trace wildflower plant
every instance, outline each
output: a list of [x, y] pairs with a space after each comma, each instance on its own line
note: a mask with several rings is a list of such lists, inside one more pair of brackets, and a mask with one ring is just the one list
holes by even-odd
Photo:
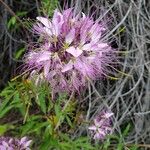
[[30, 145], [32, 141], [33, 140], [28, 140], [27, 137], [24, 137], [19, 140], [19, 139], [7, 137], [0, 137], [0, 150], [18, 150], [16, 149], [21, 150], [30, 150]]
[[98, 20], [94, 21], [91, 17], [87, 16], [83, 13], [80, 13], [76, 15], [73, 11], [73, 7], [69, 9], [65, 10], [61, 13], [56, 9], [53, 16], [51, 20], [45, 17], [37, 17], [36, 22], [33, 27], [33, 32], [40, 37], [36, 44], [30, 44], [28, 52], [25, 57], [25, 62], [27, 67], [30, 71], [30, 77], [34, 77], [34, 74], [38, 75], [36, 82], [38, 85], [39, 80], [45, 80], [50, 83], [51, 87], [54, 92], [65, 92], [69, 93], [75, 91], [79, 92], [81, 88], [86, 87], [88, 79], [93, 80], [99, 79], [107, 73], [106, 68], [108, 64], [112, 63], [113, 58], [113, 50], [111, 46], [107, 42], [103, 42], [102, 39], [106, 29], [106, 24]]
[[96, 116], [94, 120], [94, 124], [88, 128], [91, 132], [92, 134], [94, 139], [97, 140], [103, 140], [106, 136], [107, 135], [111, 133], [112, 129], [112, 117], [113, 113], [109, 111], [105, 110], [102, 111]]
[[[110, 149], [137, 149], [129, 143], [140, 143], [144, 141], [145, 144], [140, 144], [136, 147], [147, 147], [149, 142], [148, 117], [148, 101], [147, 97], [149, 90], [149, 80], [148, 67], [149, 61], [148, 48], [148, 33], [147, 22], [149, 21], [148, 8], [144, 0], [134, 2], [120, 1], [86, 1], [78, 0], [64, 1], [52, 0], [37, 1], [30, 5], [24, 0], [18, 3], [14, 1], [11, 5], [1, 0], [2, 8], [2, 51], [4, 50], [1, 59], [2, 84], [5, 85], [7, 77], [13, 77], [7, 71], [14, 73], [12, 64], [19, 62], [20, 57], [25, 51], [25, 44], [23, 35], [28, 35], [28, 22], [22, 18], [33, 17], [33, 12], [45, 15], [37, 17], [32, 30], [35, 35], [34, 42], [29, 43], [28, 50], [25, 56], [25, 68], [23, 68], [24, 74], [29, 73], [29, 78], [24, 77], [20, 80], [21, 75], [14, 78], [0, 94], [0, 135], [27, 136], [35, 137], [33, 140], [33, 149], [62, 149], [66, 150], [75, 149], [99, 150]], [[112, 133], [112, 124], [111, 120], [113, 113], [106, 110], [99, 113], [90, 123], [89, 130], [86, 130], [87, 124], [91, 120], [90, 116], [106, 105], [116, 113], [116, 117], [113, 129], [117, 128], [119, 135], [105, 136]], [[18, 143], [22, 142], [18, 139], [0, 137], [0, 150], [8, 149], [15, 144], [15, 149], [22, 146]], [[103, 79], [104, 76], [109, 77], [111, 70], [119, 73], [117, 78], [110, 78], [117, 81], [96, 82], [96, 88], [92, 81]], [[115, 49], [113, 49], [107, 39], [109, 36], [109, 40], [113, 37], [116, 41], [114, 46], [122, 51], [114, 53]], [[96, 18], [104, 18], [108, 16], [112, 20], [108, 30], [108, 23]], [[118, 68], [124, 71], [118, 71], [113, 64], [116, 64], [116, 53], [119, 57]], [[89, 87], [86, 95], [79, 96], [83, 89], [86, 89], [87, 85]], [[89, 131], [96, 142], [88, 138], [86, 131]], [[63, 11], [53, 10], [59, 6]], [[131, 124], [131, 128], [127, 127], [126, 121]], [[62, 8], [75, 7], [65, 10]], [[108, 10], [101, 14], [101, 10]], [[87, 15], [78, 10], [83, 10]], [[16, 39], [23, 39], [17, 42]], [[12, 13], [12, 18], [8, 12]], [[76, 95], [72, 94], [75, 90]], [[77, 101], [78, 97], [82, 100]], [[90, 80], [90, 84], [86, 83]], [[100, 145], [98, 141], [102, 141]], [[24, 12], [21, 11], [24, 7]], [[64, 92], [67, 95], [63, 96]]]

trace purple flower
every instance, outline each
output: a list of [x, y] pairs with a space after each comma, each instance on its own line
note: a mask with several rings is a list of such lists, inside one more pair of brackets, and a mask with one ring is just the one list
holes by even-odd
[[98, 79], [107, 74], [107, 66], [111, 64], [114, 60], [115, 56], [112, 48], [108, 43], [102, 41], [102, 37], [106, 30], [106, 26], [103, 22], [95, 21], [90, 17], [87, 16], [83, 13], [76, 15], [75, 16], [72, 8], [65, 10], [61, 13], [56, 8], [52, 19], [44, 17], [37, 17], [37, 21], [33, 28], [34, 33], [39, 35], [39, 39], [37, 45], [30, 45], [29, 52], [26, 54], [25, 61], [27, 67], [31, 72], [30, 76], [33, 78], [33, 72], [39, 74], [40, 78], [37, 78], [38, 82], [36, 81], [37, 84], [41, 78], [49, 82], [51, 86], [53, 91], [58, 92], [65, 92], [80, 91], [80, 89], [87, 86], [87, 79], [94, 80]]
[[32, 141], [27, 139], [27, 137], [24, 137], [19, 140], [19, 139], [7, 137], [0, 137], [0, 150], [30, 150], [30, 148], [29, 147]]
[[91, 130], [93, 136], [95, 137], [92, 137], [96, 140], [103, 140], [107, 134], [108, 135], [112, 130], [111, 125], [111, 121], [113, 113], [109, 111], [102, 111], [94, 120], [94, 124], [87, 129]]

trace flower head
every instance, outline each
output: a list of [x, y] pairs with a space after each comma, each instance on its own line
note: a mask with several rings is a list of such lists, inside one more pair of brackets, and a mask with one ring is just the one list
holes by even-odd
[[110, 133], [112, 131], [111, 124], [111, 118], [113, 114], [113, 113], [109, 111], [105, 111], [103, 110], [94, 120], [94, 124], [87, 129], [91, 130], [95, 140], [98, 140], [96, 139], [100, 140], [104, 139], [106, 135]]
[[32, 47], [26, 55], [25, 60], [27, 66], [31, 71], [32, 76], [33, 72], [43, 76], [45, 80], [49, 82], [54, 92], [66, 91], [64, 92], [79, 91], [83, 87], [87, 85], [87, 79], [94, 80], [99, 78], [106, 73], [106, 69], [107, 64], [111, 63], [113, 59], [113, 50], [111, 46], [107, 43], [102, 41], [102, 37], [106, 29], [106, 24], [105, 26], [103, 22], [95, 21], [90, 17], [86, 16], [84, 13], [76, 15], [74, 15], [72, 8], [65, 10], [61, 13], [56, 8], [52, 19], [44, 17], [37, 17], [37, 21], [33, 28], [34, 33], [40, 36], [38, 43]]
[[24, 137], [19, 140], [19, 139], [7, 137], [0, 137], [0, 150], [17, 150], [15, 149], [22, 150], [30, 150], [30, 148], [29, 147], [32, 141], [27, 139], [27, 137]]

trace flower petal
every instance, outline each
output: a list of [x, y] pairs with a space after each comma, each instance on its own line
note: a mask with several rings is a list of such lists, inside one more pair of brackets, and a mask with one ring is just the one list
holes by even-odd
[[73, 67], [73, 63], [71, 61], [63, 67], [62, 72], [67, 72], [67, 71], [72, 69]]
[[20, 144], [26, 143], [25, 142], [27, 141], [27, 137], [23, 137], [22, 139], [21, 137]]
[[102, 129], [98, 128], [99, 135], [100, 134], [104, 136], [106, 135], [104, 131]]
[[82, 11], [82, 18], [85, 19], [86, 17], [86, 16]]
[[75, 57], [79, 57], [83, 52], [81, 49], [73, 47], [72, 45], [71, 48], [70, 46], [67, 50], [66, 48], [66, 51], [71, 54]]
[[54, 13], [54, 15], [52, 21], [53, 26], [52, 29], [54, 35], [58, 36], [60, 34], [63, 23], [64, 23], [63, 16], [60, 12], [56, 9]]
[[103, 115], [103, 117], [108, 119], [109, 118], [114, 114], [110, 112], [111, 113], [107, 112]]
[[102, 119], [98, 121], [95, 120], [94, 122], [96, 127], [100, 128], [101, 127], [102, 127], [105, 122], [105, 121], [106, 120]]
[[108, 47], [108, 44], [106, 43], [100, 43], [99, 45], [98, 43], [98, 48], [101, 49]]
[[51, 53], [47, 51], [45, 51], [41, 53], [37, 53], [37, 58], [36, 62], [39, 63], [43, 61], [44, 61], [50, 60], [51, 56]]
[[0, 145], [0, 150], [8, 150], [8, 148], [2, 145]]
[[8, 143], [4, 141], [2, 141], [2, 146], [5, 146], [7, 149], [9, 147]]
[[87, 43], [89, 44], [85, 44], [82, 48], [82, 50], [89, 51], [91, 50], [91, 43]]
[[75, 29], [73, 29], [75, 28], [71, 29], [69, 33], [67, 34], [66, 39], [65, 38], [66, 43], [71, 44], [75, 37]]
[[97, 127], [95, 126], [91, 126], [87, 128], [90, 130], [92, 130], [96, 131], [97, 129]]
[[80, 80], [76, 71], [72, 71], [72, 75], [71, 79], [72, 87], [74, 88], [79, 92], [80, 92], [79, 89], [80, 86], [84, 86], [84, 82], [80, 81], [83, 79]]
[[101, 134], [97, 133], [94, 135], [94, 139], [97, 140], [103, 139], [103, 136]]
[[48, 21], [50, 20], [44, 17], [37, 17], [35, 18], [48, 28], [51, 28], [51, 24], [52, 25], [50, 21]]
[[51, 62], [50, 61], [46, 62], [46, 64], [44, 66], [44, 76], [47, 78], [50, 68], [50, 66]]
[[63, 15], [56, 9], [54, 13], [54, 15], [52, 21], [53, 25], [58, 25], [58, 24], [63, 22]]
[[49, 28], [45, 27], [43, 29], [44, 33], [50, 35], [51, 37], [52, 33], [52, 32]]
[[32, 141], [33, 140], [31, 140], [27, 141], [24, 145], [23, 144], [24, 148], [28, 148], [30, 145]]

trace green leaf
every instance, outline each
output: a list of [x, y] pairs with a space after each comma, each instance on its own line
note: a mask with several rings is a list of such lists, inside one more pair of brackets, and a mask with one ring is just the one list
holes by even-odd
[[50, 123], [46, 128], [45, 130], [44, 137], [47, 138], [51, 135], [53, 134], [53, 127]]
[[4, 134], [7, 130], [7, 125], [0, 125], [0, 136]]
[[31, 133], [37, 131], [38, 131], [42, 130], [40, 129], [49, 125], [49, 122], [41, 122], [43, 123], [38, 123], [36, 124], [35, 122], [35, 126], [33, 126], [32, 130], [28, 133]]
[[73, 125], [69, 117], [67, 116], [66, 115], [67, 124], [68, 122], [69, 126], [73, 128]]
[[15, 25], [16, 23], [16, 17], [14, 16], [12, 17], [11, 17], [7, 24], [8, 29], [9, 29]]
[[41, 10], [43, 13], [49, 15], [47, 16], [52, 16], [52, 15], [54, 11], [57, 7], [59, 2], [57, 1], [59, 0], [42, 0], [42, 5]]
[[110, 144], [110, 139], [108, 137], [105, 143], [104, 141], [104, 149], [107, 150], [109, 147], [111, 143]]
[[136, 145], [132, 145], [134, 146], [130, 147], [130, 150], [138, 150], [138, 146]]
[[128, 135], [126, 134], [128, 134], [131, 127], [130, 123], [129, 123], [123, 132], [123, 135], [124, 137]]
[[63, 150], [61, 149], [60, 149], [60, 145], [58, 141], [58, 139], [55, 139], [51, 137], [47, 137], [49, 138], [44, 138], [43, 141], [43, 143], [41, 144], [39, 149], [42, 150]]
[[15, 59], [19, 59], [23, 54], [25, 51], [25, 47], [18, 49], [15, 54]]
[[117, 150], [123, 150], [124, 146], [124, 144], [120, 142], [117, 147]]
[[18, 12], [15, 14], [19, 17], [20, 16], [25, 16], [27, 13], [27, 11], [20, 11], [22, 12]]
[[12, 106], [5, 107], [4, 109], [0, 111], [0, 118], [3, 118], [7, 112], [8, 113], [12, 108], [14, 108], [13, 104]]
[[1, 136], [10, 129], [14, 129], [14, 126], [13, 125], [3, 124], [5, 125], [0, 125], [0, 136]]
[[32, 131], [32, 129], [35, 124], [35, 122], [29, 122], [24, 125], [25, 126], [20, 127], [22, 134], [21, 135], [23, 136], [27, 134], [31, 129]]
[[60, 119], [61, 114], [60, 110], [60, 106], [57, 104], [56, 103], [54, 107], [55, 109], [55, 113], [58, 119], [59, 117]]
[[44, 92], [40, 92], [38, 96], [38, 99], [39, 105], [43, 113], [44, 112], [46, 115], [46, 108], [47, 110], [46, 106], [46, 104], [45, 100], [46, 102], [46, 97]]

